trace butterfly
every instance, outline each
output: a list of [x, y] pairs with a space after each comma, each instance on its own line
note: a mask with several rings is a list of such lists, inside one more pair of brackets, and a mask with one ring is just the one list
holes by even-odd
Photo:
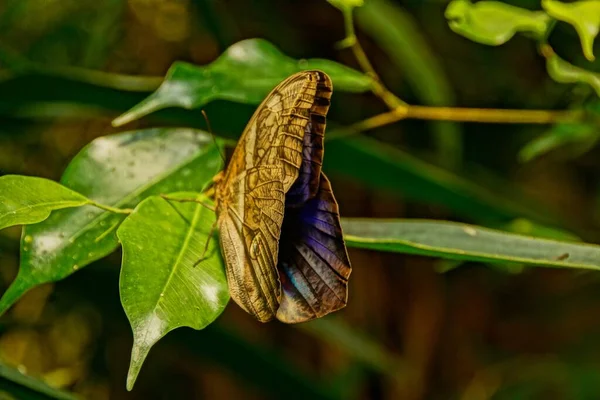
[[215, 180], [215, 199], [220, 242], [231, 296], [239, 306], [263, 323], [275, 319], [288, 323], [302, 322], [317, 318], [344, 307], [347, 302], [347, 286], [351, 268], [342, 234], [338, 205], [333, 195], [330, 182], [321, 170], [323, 155], [323, 138], [332, 90], [331, 80], [325, 73], [318, 71], [304, 71], [290, 76], [274, 88], [254, 113], [237, 144], [227, 168]]

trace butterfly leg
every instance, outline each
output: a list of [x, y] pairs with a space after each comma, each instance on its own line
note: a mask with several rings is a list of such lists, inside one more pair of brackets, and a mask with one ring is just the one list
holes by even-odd
[[196, 198], [191, 198], [187, 199], [177, 198], [169, 197], [171, 196], [161, 194], [160, 197], [164, 199], [169, 201], [184, 202], [193, 202], [199, 204], [212, 211], [215, 212], [216, 210], [214, 206], [207, 204], [201, 201]]
[[[170, 203], [170, 201], [185, 202], [194, 202], [203, 206], [209, 209], [214, 212], [215, 208], [200, 201], [196, 199], [186, 199], [172, 198], [166, 195], [161, 195], [162, 198], [164, 198], [174, 211], [178, 213], [182, 219], [189, 223], [190, 223], [186, 217]], [[211, 226], [201, 257], [192, 266], [195, 267], [207, 258], [206, 254], [208, 251], [209, 244], [212, 237], [217, 224], [217, 220], [216, 218]]]
[[218, 219], [215, 219], [215, 220], [211, 226], [207, 239], [205, 243], [204, 249], [201, 256], [199, 260], [194, 263], [193, 267], [195, 267], [207, 258], [206, 254], [208, 250], [209, 244], [213, 236], [217, 223]]

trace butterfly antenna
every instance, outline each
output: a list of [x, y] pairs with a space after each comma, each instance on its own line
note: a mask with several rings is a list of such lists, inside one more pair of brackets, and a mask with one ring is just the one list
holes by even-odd
[[226, 163], [226, 159], [224, 155], [221, 151], [221, 149], [217, 142], [216, 136], [214, 134], [211, 127], [209, 119], [205, 111], [201, 109], [201, 112], [206, 122], [209, 133], [210, 133], [222, 159], [224, 164]]

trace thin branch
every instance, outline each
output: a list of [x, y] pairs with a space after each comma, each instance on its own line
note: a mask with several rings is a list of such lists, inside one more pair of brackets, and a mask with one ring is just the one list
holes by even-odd
[[334, 139], [353, 135], [387, 125], [406, 119], [436, 120], [441, 121], [487, 123], [551, 124], [556, 123], [577, 123], [583, 121], [586, 114], [584, 110], [567, 110], [563, 111], [543, 110], [493, 109], [473, 108], [431, 107], [410, 105], [399, 107], [392, 111], [377, 115], [343, 128], [336, 129], [328, 134], [328, 139]]
[[413, 119], [460, 122], [491, 123], [549, 124], [558, 123], [575, 123], [583, 121], [586, 115], [585, 110], [563, 110], [559, 111], [549, 110], [486, 109], [474, 108], [438, 107], [411, 105], [403, 101], [386, 88], [377, 74], [356, 37], [352, 9], [344, 12], [344, 19], [346, 38], [341, 42], [341, 46], [350, 48], [362, 70], [373, 79], [372, 92], [383, 100], [392, 111], [380, 114], [344, 128], [337, 129], [328, 135], [328, 139], [332, 139], [355, 134], [368, 130], [387, 125], [405, 119]]
[[400, 114], [407, 119], [437, 120], [446, 121], [489, 123], [506, 123], [539, 124], [566, 123], [580, 122], [585, 114], [584, 110], [562, 110], [558, 111], [550, 110], [535, 110], [501, 109], [465, 108], [443, 107], [431, 107], [411, 105], [406, 110], [402, 110]]
[[391, 110], [396, 109], [407, 104], [386, 88], [366, 55], [355, 34], [353, 14], [351, 9], [343, 12], [344, 17], [344, 21], [346, 38], [341, 43], [341, 47], [349, 47], [353, 53], [360, 67], [373, 81], [371, 91], [377, 96], [382, 99]]

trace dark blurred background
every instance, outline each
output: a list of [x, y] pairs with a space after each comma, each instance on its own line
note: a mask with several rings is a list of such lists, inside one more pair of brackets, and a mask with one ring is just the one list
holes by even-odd
[[[381, 399], [600, 399], [600, 280], [597, 273], [453, 263], [422, 257], [351, 250], [350, 305], [331, 317], [355, 335], [350, 337], [323, 321], [296, 326], [257, 323], [232, 302], [216, 323], [200, 333], [186, 328], [171, 333], [152, 350], [133, 391], [126, 393], [125, 382], [133, 336], [118, 299], [119, 254], [114, 254], [55, 284], [41, 286], [28, 293], [0, 322], [0, 356], [5, 363], [89, 399], [317, 398]], [[0, 172], [40, 176], [58, 180], [69, 160], [93, 138], [119, 131], [158, 125], [186, 125], [185, 121], [142, 120], [115, 130], [109, 122], [149, 93], [107, 93], [45, 73], [65, 67], [80, 67], [128, 75], [162, 76], [176, 59], [206, 65], [237, 40], [262, 36], [293, 58], [321, 57], [359, 68], [350, 51], [335, 48], [344, 35], [342, 14], [324, 0], [287, 1], [189, 0], [0, 0]], [[357, 35], [379, 75], [391, 90], [408, 103], [520, 109], [565, 109], [589, 99], [589, 91], [551, 81], [533, 40], [518, 35], [502, 47], [485, 47], [450, 32], [443, 14], [448, 1], [373, 1], [367, 18], [357, 9]], [[431, 122], [404, 121], [366, 134], [484, 187], [494, 195], [527, 200], [528, 205], [549, 210], [567, 223], [560, 230], [598, 244], [600, 236], [600, 168], [598, 147], [566, 146], [523, 164], [517, 154], [526, 143], [549, 130], [548, 126], [457, 124], [444, 127]], [[534, 223], [517, 214], [504, 225], [453, 213], [443, 202], [406, 200], [401, 194], [403, 181], [389, 181], [394, 190], [373, 190], [348, 174], [330, 174], [343, 216], [450, 219], [517, 231]], [[387, 110], [376, 96], [335, 93], [329, 121], [347, 125]], [[219, 102], [208, 107], [214, 133], [232, 137], [240, 134], [255, 107]], [[600, 72], [600, 64], [584, 61], [574, 28], [559, 22], [549, 41], [557, 53], [574, 64]], [[0, 232], [0, 287], [6, 288], [17, 272], [19, 229]], [[415, 79], [409, 51], [433, 62], [438, 73], [432, 89]], [[376, 25], [396, 22], [406, 32], [398, 43], [377, 34]], [[538, 0], [508, 2], [529, 9], [539, 8]], [[36, 71], [20, 74], [33, 63]], [[453, 139], [439, 138], [446, 131]], [[69, 102], [59, 101], [68, 93]]]

